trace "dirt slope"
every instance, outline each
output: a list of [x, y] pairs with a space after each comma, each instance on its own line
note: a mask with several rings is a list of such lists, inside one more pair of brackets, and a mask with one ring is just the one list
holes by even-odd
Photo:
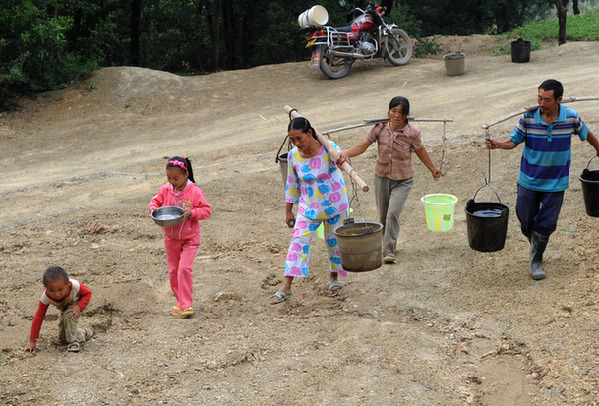
[[[598, 220], [585, 214], [578, 175], [593, 155], [592, 147], [574, 138], [571, 178], [560, 223], [545, 256], [549, 278], [535, 283], [527, 274], [527, 242], [519, 233], [517, 218], [511, 212], [506, 247], [500, 252], [481, 253], [468, 248], [464, 205], [490, 175], [482, 125], [536, 101], [536, 86], [551, 76], [564, 82], [567, 96], [599, 96], [599, 43], [572, 43], [532, 53], [530, 64], [513, 64], [507, 56], [492, 56], [493, 37], [444, 38], [447, 53], [459, 47], [466, 53], [466, 75], [448, 78], [441, 56], [394, 68], [384, 61], [356, 65], [344, 80], [331, 81], [308, 69], [307, 63], [294, 63], [195, 77], [180, 77], [163, 72], [123, 67], [102, 69], [82, 83], [26, 101], [19, 111], [0, 115], [0, 283], [1, 403], [10, 405], [79, 403], [89, 405], [207, 404], [470, 405], [597, 404], [599, 387]], [[438, 123], [418, 123], [432, 158], [448, 172], [438, 181], [416, 159], [416, 183], [404, 210], [398, 264], [345, 277], [342, 294], [333, 300], [325, 295], [327, 278], [324, 244], [318, 240], [312, 252], [311, 277], [295, 282], [293, 299], [274, 307], [267, 302], [279, 283], [290, 234], [284, 223], [284, 194], [279, 168], [273, 159], [284, 138], [288, 119], [282, 108], [287, 104], [301, 111], [321, 132], [385, 115], [389, 98], [402, 94], [411, 100], [413, 117], [453, 119], [446, 127]], [[145, 207], [165, 180], [164, 158], [181, 154], [191, 157], [197, 179], [213, 208], [213, 217], [202, 225], [202, 245], [195, 262], [195, 318], [175, 321], [168, 313], [174, 302], [169, 286], [161, 231], [149, 218]], [[56, 310], [51, 310], [42, 328], [41, 351], [34, 355], [21, 352], [43, 287], [40, 282], [43, 269], [55, 264], [64, 266], [72, 276], [91, 287], [94, 296], [80, 323], [94, 327], [96, 335], [80, 354], [68, 354], [56, 341]], [[428, 193], [450, 193], [458, 197], [453, 228], [442, 234], [427, 230], [420, 197]], [[520, 150], [492, 152], [491, 181], [502, 201], [513, 208]], [[572, 103], [597, 134], [597, 102]], [[374, 149], [353, 161], [358, 172], [371, 184]], [[332, 134], [342, 147], [362, 140], [369, 127]], [[358, 192], [359, 203], [368, 219], [377, 220], [373, 194]], [[505, 138], [516, 123], [516, 118], [491, 128], [492, 137]], [[496, 200], [487, 187], [479, 198]]]

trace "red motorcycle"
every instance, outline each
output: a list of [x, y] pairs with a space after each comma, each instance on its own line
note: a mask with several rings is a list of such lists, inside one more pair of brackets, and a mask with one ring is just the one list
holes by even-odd
[[303, 28], [311, 31], [307, 38], [307, 47], [312, 47], [311, 67], [318, 68], [328, 77], [332, 79], [342, 78], [347, 75], [354, 61], [359, 60], [370, 61], [376, 57], [384, 57], [392, 64], [398, 66], [407, 64], [412, 55], [412, 44], [408, 35], [394, 24], [387, 24], [382, 17], [386, 10], [375, 2], [370, 2], [365, 10], [356, 7], [349, 12], [356, 16], [348, 26], [334, 28], [329, 26], [325, 26], [326, 22], [319, 27], [317, 22], [304, 16], [314, 8], [302, 14], [298, 20]]

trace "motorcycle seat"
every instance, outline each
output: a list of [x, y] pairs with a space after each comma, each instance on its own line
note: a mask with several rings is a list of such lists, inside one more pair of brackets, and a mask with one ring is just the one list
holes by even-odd
[[348, 25], [350, 26], [336, 27], [335, 29], [336, 31], [341, 32], [348, 33], [353, 31], [353, 29], [352, 25]]

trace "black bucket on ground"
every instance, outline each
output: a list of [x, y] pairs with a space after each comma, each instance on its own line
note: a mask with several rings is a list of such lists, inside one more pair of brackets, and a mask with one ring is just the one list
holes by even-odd
[[523, 40], [522, 38], [519, 38], [515, 41], [510, 41], [511, 49], [511, 56], [512, 62], [517, 63], [525, 63], [530, 61], [531, 47], [531, 41], [527, 40]]
[[381, 267], [382, 263], [382, 236], [383, 224], [376, 222], [350, 222], [354, 219], [348, 219], [346, 224], [334, 230], [338, 245], [343, 269], [350, 272], [359, 272], [370, 271]]
[[[477, 191], [473, 199], [468, 200], [466, 204], [465, 210], [467, 218], [467, 231], [469, 244], [472, 249], [482, 252], [492, 252], [502, 250], [505, 245], [507, 235], [509, 212], [509, 207], [501, 202], [475, 202], [476, 195], [483, 187], [488, 186], [492, 188], [488, 182]], [[499, 201], [499, 197], [496, 192], [496, 194]]]
[[[599, 217], [599, 170], [589, 170], [587, 164], [587, 168], [583, 170], [579, 178], [582, 184], [582, 188], [586, 212], [590, 216], [595, 217]], [[588, 162], [590, 163], [594, 157]]]

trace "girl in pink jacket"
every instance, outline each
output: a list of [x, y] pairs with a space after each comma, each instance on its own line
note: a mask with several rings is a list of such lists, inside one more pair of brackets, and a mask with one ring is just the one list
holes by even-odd
[[195, 183], [190, 159], [176, 156], [168, 160], [166, 171], [168, 183], [162, 186], [152, 200], [148, 208], [151, 213], [161, 206], [176, 206], [182, 208], [184, 212], [183, 221], [175, 226], [163, 227], [170, 283], [173, 292], [176, 298], [176, 304], [173, 308], [172, 315], [179, 317], [189, 317], [194, 314], [193, 305], [193, 261], [200, 244], [200, 228], [199, 220], [209, 219], [211, 215], [211, 208], [206, 200], [203, 192]]

